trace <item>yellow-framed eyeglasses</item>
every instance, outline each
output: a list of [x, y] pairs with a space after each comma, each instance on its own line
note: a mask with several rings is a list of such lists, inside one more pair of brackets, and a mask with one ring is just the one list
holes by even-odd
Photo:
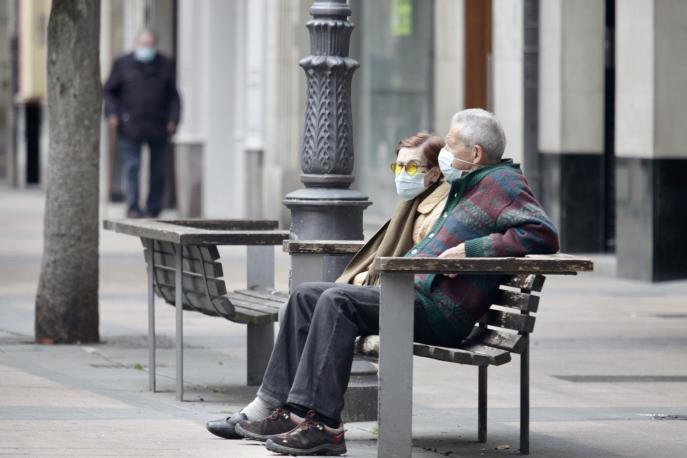
[[427, 166], [419, 164], [419, 163], [412, 161], [405, 164], [395, 161], [390, 164], [390, 169], [395, 175], [399, 175], [405, 168], [406, 173], [410, 176], [414, 176], [420, 169], [427, 170], [428, 168]]

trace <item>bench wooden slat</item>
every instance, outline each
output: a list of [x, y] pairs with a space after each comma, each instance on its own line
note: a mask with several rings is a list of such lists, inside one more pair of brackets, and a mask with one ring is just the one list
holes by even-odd
[[415, 258], [401, 257], [377, 257], [373, 263], [373, 268], [382, 273], [439, 273], [512, 275], [521, 273], [556, 274], [574, 274], [580, 272], [593, 270], [593, 263], [590, 259], [565, 255], [529, 255], [524, 257], [463, 258], [459, 259], [449, 259], [430, 257]]
[[246, 324], [268, 324], [277, 321], [277, 313], [270, 314], [260, 313], [249, 307], [244, 307], [238, 304], [234, 304], [235, 311], [231, 321]]
[[492, 347], [485, 345], [476, 344], [464, 347], [462, 349], [482, 355], [489, 357], [489, 364], [497, 366], [505, 364], [511, 361], [511, 357], [509, 351]]
[[483, 366], [487, 365], [491, 362], [489, 356], [484, 355], [461, 349], [456, 349], [416, 343], [414, 345], [414, 355], [418, 356], [450, 362], [463, 364]]
[[330, 241], [320, 240], [315, 241], [309, 240], [287, 240], [283, 242], [283, 251], [292, 254], [318, 254], [335, 255], [356, 254], [365, 243], [364, 241], [352, 241], [334, 240]]
[[[246, 296], [236, 295], [231, 300], [225, 296], [220, 296], [213, 299], [214, 304], [209, 303], [205, 293], [199, 293], [194, 291], [184, 290], [182, 297], [183, 310], [199, 312], [211, 316], [220, 316], [234, 322], [246, 324], [264, 324], [277, 321], [278, 306], [270, 307], [251, 301]], [[162, 284], [155, 287], [156, 293], [166, 301], [170, 306], [175, 306], [175, 288], [172, 286]]]
[[269, 288], [259, 286], [248, 289], [243, 289], [234, 291], [239, 294], [267, 301], [285, 303], [288, 299], [288, 294], [282, 291], [277, 290], [273, 288]]
[[499, 311], [498, 310], [490, 309], [480, 321], [492, 326], [514, 330], [520, 332], [532, 332], [536, 318], [533, 316], [524, 315]]
[[[218, 260], [220, 256], [216, 246], [182, 245], [182, 257], [186, 257], [198, 260], [204, 260], [208, 262], [213, 262]], [[154, 244], [156, 252], [160, 252], [174, 256], [175, 254], [175, 247], [177, 246], [170, 242], [160, 241], [155, 240]], [[172, 264], [173, 267], [176, 264]]]
[[482, 330], [478, 337], [466, 339], [465, 346], [480, 344], [508, 351], [520, 354], [524, 348], [524, 336], [517, 334], [496, 331], [494, 330], [482, 328]]
[[[218, 248], [215, 246], [205, 246], [193, 245], [189, 245], [185, 247], [189, 252], [193, 256], [202, 260], [210, 262], [217, 261], [220, 257]], [[182, 253], [183, 256], [183, 250]]]
[[519, 310], [534, 313], [538, 310], [539, 298], [538, 296], [524, 293], [521, 293], [500, 289], [493, 303], [497, 305], [519, 309]]
[[[193, 311], [207, 314], [211, 314], [214, 312], [208, 310], [209, 305], [204, 297], [198, 294], [186, 291], [182, 296], [182, 304], [183, 310], [189, 311]], [[175, 308], [175, 292], [173, 287], [162, 285], [156, 285], [155, 291], [160, 293], [158, 295], [164, 299], [166, 303]]]
[[511, 287], [537, 292], [541, 292], [546, 278], [545, 276], [536, 274], [524, 274], [520, 275], [516, 275], [508, 278], [503, 284]]
[[[163, 285], [155, 284], [154, 289], [155, 293], [160, 297], [164, 299], [166, 303], [170, 305], [175, 306], [175, 297], [174, 288]], [[183, 310], [193, 311], [197, 311], [197, 308], [191, 303], [182, 295], [182, 304]]]
[[[195, 258], [183, 256], [182, 259], [183, 271], [196, 273], [202, 275], [204, 266], [205, 271], [210, 278], [218, 278], [223, 276], [223, 269], [221, 263], [213, 262], [201, 261]], [[175, 269], [175, 259], [174, 255], [156, 251], [155, 254], [155, 262], [157, 266], [167, 266]], [[145, 250], [147, 255], [148, 250]]]
[[217, 220], [199, 219], [187, 219], [185, 220], [174, 220], [174, 224], [184, 226], [203, 229], [232, 231], [233, 230], [271, 230], [278, 229], [279, 222], [276, 220], [235, 220], [221, 219]]
[[[182, 303], [189, 303], [193, 307], [195, 311], [208, 314], [214, 312], [214, 308], [205, 295], [198, 294], [193, 292], [185, 291], [185, 293], [182, 297]], [[170, 288], [172, 297], [174, 293], [173, 288], [165, 286], [165, 288]], [[168, 303], [174, 307], [174, 300]]]
[[237, 310], [240, 309], [246, 313], [247, 309], [252, 316], [258, 316], [262, 315], [269, 316], [276, 316], [278, 313], [278, 309], [273, 307], [265, 306], [258, 306], [260, 305], [253, 302], [249, 302], [245, 301], [240, 298], [235, 297], [232, 303]]
[[287, 231], [275, 230], [261, 231], [247, 230], [220, 232], [214, 232], [198, 230], [198, 232], [185, 233], [179, 234], [180, 243], [186, 245], [233, 245], [237, 246], [244, 245], [273, 245], [271, 246], [281, 245], [283, 241], [288, 239], [291, 234]]
[[267, 230], [229, 230], [209, 228], [205, 229], [181, 224], [177, 224], [173, 221], [147, 219], [103, 220], [103, 228], [117, 232], [149, 239], [164, 241], [184, 245], [281, 245], [283, 241], [289, 239], [290, 232], [273, 229]]
[[246, 308], [251, 308], [258, 312], [268, 314], [278, 313], [281, 303], [275, 303], [273, 305], [252, 297], [231, 292], [227, 294], [227, 296], [230, 302], [236, 306], [240, 306]]
[[[490, 356], [461, 349], [450, 348], [414, 343], [414, 356], [423, 357], [456, 363], [472, 365], [489, 365], [490, 361]], [[355, 342], [355, 351], [360, 354], [373, 358], [378, 358], [379, 354], [379, 335], [370, 335], [357, 338]]]
[[[185, 271], [182, 276], [182, 290], [196, 292], [202, 294], [206, 293], [204, 281], [202, 277]], [[175, 284], [175, 270], [167, 267], [159, 266], [155, 268], [155, 282], [174, 288]], [[223, 280], [211, 279], [207, 279], [207, 283], [208, 289], [212, 298], [223, 296], [227, 293], [226, 285]]]
[[[201, 267], [201, 262], [196, 260], [189, 260], [189, 264], [193, 262], [193, 265], [189, 266], [186, 261], [188, 258], [183, 258], [183, 275], [187, 275], [193, 277], [203, 279], [205, 276]], [[207, 280], [214, 282], [225, 282], [222, 278], [222, 265], [216, 262], [214, 266], [207, 262], [205, 262], [205, 272], [207, 272]], [[171, 256], [171, 255], [159, 253], [155, 253], [155, 270], [161, 270], [167, 273], [171, 272], [173, 278], [176, 271], [176, 265], [170, 265], [166, 262], [157, 262], [162, 261], [161, 256]], [[150, 264], [150, 254], [148, 250], [145, 250], [145, 258], [147, 263]], [[217, 273], [221, 274], [216, 277], [211, 273]]]
[[[227, 298], [222, 296], [213, 299], [213, 304], [208, 301], [206, 294], [189, 291], [185, 291], [182, 297], [182, 304], [184, 310], [199, 312], [211, 316], [220, 316], [230, 320], [234, 312], [234, 308]], [[175, 294], [174, 287], [165, 285], [160, 285], [155, 287], [155, 292], [174, 308], [175, 305]]]

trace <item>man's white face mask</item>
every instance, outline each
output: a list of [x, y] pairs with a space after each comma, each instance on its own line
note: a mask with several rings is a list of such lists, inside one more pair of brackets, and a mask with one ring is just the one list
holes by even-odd
[[461, 170], [457, 169], [452, 166], [453, 161], [457, 160], [457, 161], [472, 165], [476, 164], [454, 157], [453, 154], [444, 148], [442, 148], [438, 157], [439, 166], [444, 177], [447, 182], [452, 183], [468, 174], [472, 170]]
[[157, 51], [155, 47], [149, 46], [137, 46], [134, 50], [134, 55], [136, 60], [144, 63], [148, 63], [152, 61], [155, 57]]

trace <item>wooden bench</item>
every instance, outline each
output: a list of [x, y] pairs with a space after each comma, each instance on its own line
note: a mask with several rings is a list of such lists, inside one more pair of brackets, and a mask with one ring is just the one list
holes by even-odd
[[[154, 294], [176, 307], [176, 398], [183, 401], [183, 310], [194, 311], [247, 325], [247, 382], [250, 386], [260, 384], [274, 344], [273, 322], [277, 321], [278, 312], [288, 294], [274, 290], [274, 247], [290, 237], [288, 231], [277, 230], [278, 223], [274, 221], [218, 220], [181, 220], [171, 221], [133, 219], [131, 220], [104, 220], [104, 229], [140, 237], [143, 244], [148, 276], [148, 335], [149, 357], [149, 390], [156, 391], [156, 364]], [[218, 249], [220, 245], [247, 245], [247, 288], [229, 291], [225, 283]]]
[[[487, 369], [490, 365], [497, 366], [510, 362], [513, 352], [520, 357], [520, 453], [529, 454], [529, 335], [533, 331], [540, 298], [535, 294], [542, 291], [546, 275], [572, 275], [582, 271], [592, 271], [593, 265], [589, 259], [559, 254], [543, 256], [528, 256], [524, 258], [468, 258], [456, 260], [441, 260], [434, 258], [377, 258], [374, 266], [381, 274], [380, 335], [359, 337], [355, 345], [357, 353], [379, 361], [379, 392], [378, 411], [379, 431], [378, 456], [410, 456], [412, 416], [412, 355], [478, 367], [478, 440], [485, 443], [487, 435]], [[413, 343], [414, 275], [421, 273], [495, 274], [507, 276], [490, 310], [476, 325], [472, 333], [464, 340], [459, 348], [449, 348]], [[362, 242], [316, 241], [289, 241], [284, 242], [284, 249], [292, 255], [293, 277], [298, 280], [311, 278], [322, 268], [324, 256], [352, 255], [362, 246]]]

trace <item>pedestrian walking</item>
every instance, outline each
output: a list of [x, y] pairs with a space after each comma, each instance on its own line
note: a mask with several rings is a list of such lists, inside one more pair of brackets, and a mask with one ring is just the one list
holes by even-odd
[[[120, 57], [115, 61], [110, 75], [103, 89], [105, 112], [109, 125], [117, 130], [117, 150], [123, 161], [122, 178], [127, 197], [127, 218], [149, 217], [157, 217], [162, 209], [162, 202], [167, 166], [167, 150], [170, 138], [176, 131], [180, 116], [180, 98], [176, 87], [175, 68], [174, 62], [157, 50], [157, 35], [153, 30], [145, 29], [137, 35], [134, 51]], [[145, 209], [139, 207], [139, 175], [141, 159], [141, 146], [147, 144], [150, 151], [149, 186]]]

